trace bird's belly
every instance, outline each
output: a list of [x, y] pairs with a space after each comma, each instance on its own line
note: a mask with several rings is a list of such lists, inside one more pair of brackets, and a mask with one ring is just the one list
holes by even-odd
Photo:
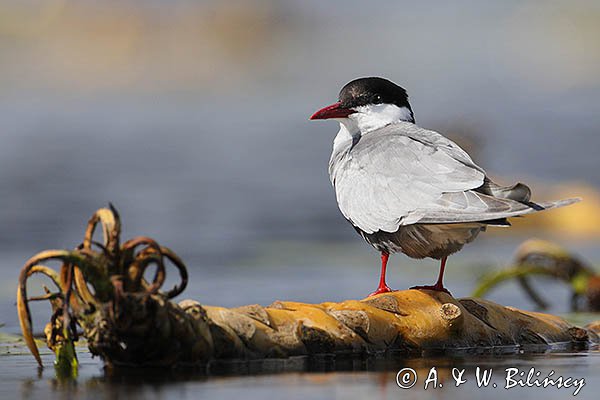
[[485, 230], [486, 225], [481, 223], [465, 223], [463, 224], [417, 224], [402, 226], [394, 233], [379, 231], [371, 234], [363, 232], [360, 228], [355, 228], [364, 239], [378, 250], [390, 253], [401, 252], [413, 258], [423, 258], [428, 257], [436, 259], [440, 259], [458, 251], [466, 244], [474, 240], [481, 231]]

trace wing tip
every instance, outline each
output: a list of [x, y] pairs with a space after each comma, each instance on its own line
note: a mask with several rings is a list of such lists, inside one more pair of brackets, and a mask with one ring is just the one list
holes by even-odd
[[537, 211], [541, 211], [568, 206], [579, 202], [583, 200], [583, 199], [579, 197], [564, 199], [560, 200], [543, 202], [539, 203], [532, 203], [527, 205], [533, 208]]

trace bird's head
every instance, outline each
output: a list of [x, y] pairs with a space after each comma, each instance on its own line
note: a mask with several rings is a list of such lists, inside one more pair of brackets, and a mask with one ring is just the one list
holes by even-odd
[[311, 120], [324, 119], [334, 119], [344, 125], [349, 132], [358, 131], [363, 133], [380, 128], [394, 122], [403, 121], [414, 123], [414, 116], [408, 100], [408, 96], [405, 89], [384, 78], [370, 77], [353, 80], [345, 85], [339, 93], [339, 101], [319, 110], [310, 117]]

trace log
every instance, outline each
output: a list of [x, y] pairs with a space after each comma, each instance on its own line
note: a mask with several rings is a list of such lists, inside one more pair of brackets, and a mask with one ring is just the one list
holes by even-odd
[[[584, 349], [599, 342], [600, 322], [585, 328], [575, 326], [560, 317], [502, 306], [489, 301], [473, 298], [456, 299], [445, 293], [425, 290], [409, 290], [386, 293], [360, 300], [311, 304], [288, 301], [277, 301], [266, 307], [255, 305], [231, 308], [204, 305], [192, 300], [185, 300], [177, 304], [170, 299], [183, 291], [187, 282], [187, 271], [182, 261], [170, 250], [145, 237], [135, 238], [119, 245], [120, 219], [113, 207], [97, 211], [89, 222], [83, 244], [72, 251], [45, 251], [31, 258], [22, 268], [17, 299], [20, 320], [26, 342], [41, 366], [41, 360], [31, 333], [32, 329], [28, 303], [33, 300], [49, 300], [54, 311], [45, 330], [48, 345], [57, 355], [58, 365], [67, 371], [77, 368], [73, 341], [78, 339], [76, 326], [81, 328], [91, 354], [100, 356], [108, 366], [151, 366], [200, 365], [214, 360], [279, 358], [303, 355], [332, 354], [362, 357], [387, 352], [402, 354], [425, 354], [429, 352], [477, 351], [506, 352], [538, 351], [555, 346]], [[47, 275], [59, 290], [36, 298], [28, 298], [26, 280], [35, 272]], [[181, 278], [180, 284], [166, 292], [161, 290], [166, 274], [166, 260], [175, 266]], [[49, 259], [60, 259], [63, 263], [60, 274], [40, 264]], [[93, 232], [99, 222], [103, 227], [104, 241], [94, 249]], [[152, 262], [158, 267], [153, 280], [146, 280], [143, 273]]]
[[597, 330], [577, 327], [558, 317], [547, 314], [523, 311], [484, 300], [469, 298], [457, 300], [445, 293], [422, 290], [406, 290], [388, 293], [361, 300], [350, 300], [338, 303], [309, 304], [287, 301], [278, 301], [269, 306], [251, 305], [232, 309], [202, 305], [192, 300], [185, 300], [176, 305], [162, 302], [159, 298], [149, 300], [147, 310], [165, 309], [167, 316], [161, 318], [157, 328], [150, 323], [146, 324], [147, 329], [129, 329], [137, 323], [130, 320], [130, 315], [140, 316], [137, 301], [133, 299], [124, 302], [134, 309], [122, 308], [122, 320], [104, 321], [116, 335], [88, 337], [90, 350], [111, 364], [126, 365], [166, 366], [204, 363], [216, 359], [256, 359], [323, 354], [341, 354], [361, 356], [390, 352], [414, 355], [429, 351], [500, 351], [504, 353], [545, 350], [554, 346], [582, 349], [599, 342]]

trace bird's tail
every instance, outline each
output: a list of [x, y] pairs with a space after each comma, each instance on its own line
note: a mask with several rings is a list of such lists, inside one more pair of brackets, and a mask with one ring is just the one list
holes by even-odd
[[507, 199], [522, 202], [529, 202], [531, 197], [531, 189], [526, 185], [522, 183], [517, 183], [511, 186], [502, 186], [497, 184], [486, 176], [483, 185], [475, 190], [475, 191], [489, 195], [498, 198]]
[[530, 201], [531, 195], [531, 189], [526, 185], [522, 183], [517, 183], [511, 186], [502, 186], [494, 182], [488, 177], [486, 175], [483, 185], [475, 190], [475, 191], [492, 196], [496, 198], [512, 200], [526, 205], [535, 210], [529, 212], [541, 211], [566, 206], [581, 201], [581, 198], [574, 198], [562, 200], [537, 203]]

